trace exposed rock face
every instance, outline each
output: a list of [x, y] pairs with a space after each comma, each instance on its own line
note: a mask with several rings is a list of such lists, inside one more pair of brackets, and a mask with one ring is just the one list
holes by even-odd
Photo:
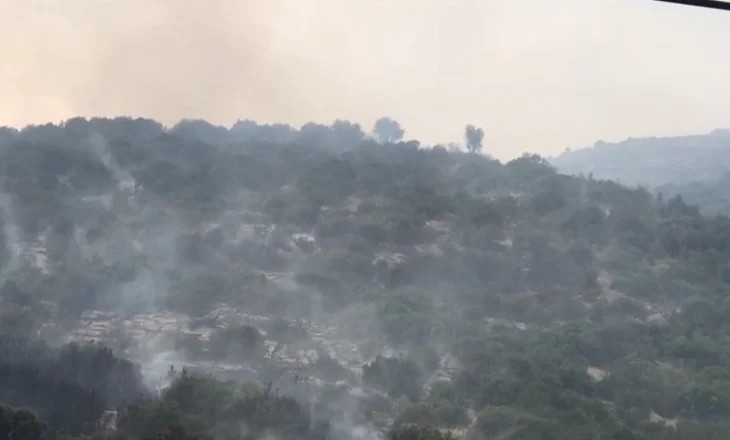
[[[124, 351], [125, 355], [143, 362], [156, 352], [162, 353], [175, 350], [172, 346], [165, 347], [165, 336], [185, 335], [194, 337], [203, 342], [209, 341], [216, 332], [232, 326], [248, 325], [256, 328], [264, 337], [264, 347], [260, 357], [251, 362], [272, 361], [280, 367], [294, 371], [305, 371], [316, 367], [326, 360], [334, 361], [332, 368], [340, 367], [347, 372], [344, 376], [358, 377], [363, 364], [368, 360], [361, 355], [358, 343], [340, 336], [337, 327], [324, 323], [278, 318], [293, 328], [304, 330], [304, 336], [298, 341], [293, 341], [284, 335], [280, 336], [281, 340], [273, 339], [267, 330], [272, 325], [272, 317], [248, 314], [221, 304], [197, 322], [206, 325], [193, 325], [191, 317], [171, 312], [156, 312], [126, 316], [119, 313], [94, 310], [85, 312], [80, 320], [77, 328], [70, 332], [68, 339], [88, 343], [102, 343]], [[225, 369], [224, 364], [212, 368], [212, 362], [193, 361], [177, 359], [187, 365], [196, 365], [208, 369]]]
[[112, 430], [116, 430], [118, 417], [118, 412], [114, 408], [109, 410], [105, 411], [100, 420], [99, 424], [102, 429]]
[[[223, 380], [260, 381], [271, 381], [275, 388], [307, 404], [320, 395], [334, 392], [355, 402], [371, 402], [366, 405], [396, 405], [383, 392], [373, 389], [362, 383], [363, 366], [379, 354], [388, 357], [403, 355], [399, 351], [384, 347], [379, 350], [372, 350], [372, 341], [345, 335], [335, 322], [318, 322], [248, 314], [221, 303], [202, 318], [194, 320], [185, 315], [168, 312], [154, 312], [123, 317], [119, 312], [87, 311], [80, 320], [78, 327], [68, 335], [71, 340], [108, 345], [141, 364], [143, 375], [149, 387], [161, 391], [169, 382], [169, 366], [212, 375]], [[182, 336], [206, 343], [216, 337], [217, 332], [237, 326], [250, 326], [257, 329], [263, 340], [260, 348], [252, 357], [237, 361], [211, 361], [187, 356], [170, 341]], [[423, 394], [427, 396], [433, 385], [440, 381], [450, 381], [458, 368], [457, 361], [448, 355], [440, 360], [437, 368], [425, 381]], [[115, 424], [116, 412], [109, 410], [100, 423], [111, 428]], [[384, 427], [392, 423], [389, 415], [377, 424]], [[370, 427], [362, 432], [368, 431], [371, 439], [375, 430]], [[393, 411], [381, 411], [385, 416]], [[371, 351], [373, 356], [363, 355]], [[341, 412], [345, 408], [334, 408]]]
[[602, 369], [595, 367], [588, 367], [586, 370], [586, 374], [593, 380], [596, 382], [600, 382], [607, 378], [610, 374], [610, 373]]

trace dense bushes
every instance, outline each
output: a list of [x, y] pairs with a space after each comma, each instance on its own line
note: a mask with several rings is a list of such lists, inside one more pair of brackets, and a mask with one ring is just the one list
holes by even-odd
[[[0, 179], [10, 201], [3, 208], [0, 262], [8, 278], [1, 290], [0, 326], [6, 335], [40, 334], [48, 320], [71, 325], [86, 308], [115, 308], [133, 312], [154, 305], [191, 315], [202, 325], [221, 302], [254, 313], [307, 317], [365, 308], [372, 314], [365, 326], [375, 355], [385, 344], [410, 354], [403, 358], [377, 357], [363, 368], [363, 384], [372, 400], [355, 410], [363, 419], [382, 411], [394, 422], [390, 439], [502, 438], [506, 440], [544, 438], [677, 439], [727, 437], [730, 412], [730, 340], [727, 336], [730, 284], [730, 219], [704, 217], [679, 196], [667, 200], [611, 182], [557, 174], [542, 157], [528, 154], [504, 164], [483, 156], [420, 147], [416, 142], [380, 143], [366, 139], [359, 126], [341, 121], [331, 126], [310, 124], [298, 131], [284, 125], [260, 126], [245, 120], [230, 130], [193, 120], [168, 130], [150, 120], [74, 120], [61, 126], [32, 127], [2, 137]], [[259, 437], [267, 432], [280, 438], [323, 438], [330, 428], [293, 400], [266, 389], [250, 388], [185, 374], [156, 400], [143, 391], [136, 367], [103, 349], [69, 346], [57, 351], [10, 339], [0, 344], [0, 402], [34, 408], [49, 437], [61, 428], [80, 436], [110, 406], [120, 407], [119, 438]], [[214, 333], [210, 342], [179, 336], [175, 347], [191, 358], [246, 362], [260, 357], [264, 335], [253, 327], [233, 325]], [[2, 409], [0, 435], [26, 425], [28, 438], [36, 438], [41, 425], [23, 410]], [[19, 243], [46, 243], [48, 264], [43, 267], [14, 258]], [[326, 355], [310, 368], [338, 380], [354, 380], [349, 372]], [[307, 332], [278, 322], [267, 330], [293, 345], [307, 339]], [[439, 363], [447, 353], [455, 362], [450, 371]], [[341, 396], [317, 405], [337, 407]]]

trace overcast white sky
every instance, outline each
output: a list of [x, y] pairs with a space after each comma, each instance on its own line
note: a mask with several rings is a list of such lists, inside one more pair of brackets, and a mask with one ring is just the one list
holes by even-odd
[[527, 150], [547, 154], [591, 144], [597, 139], [620, 140], [630, 136], [686, 134], [730, 127], [730, 13], [637, 0], [0, 0], [0, 126], [63, 120], [72, 116], [146, 116], [171, 124], [184, 117], [201, 117], [227, 126], [239, 118], [298, 125], [310, 121], [329, 123], [336, 118], [358, 121], [368, 130], [377, 117], [388, 114], [403, 123], [409, 136], [430, 143], [462, 139], [463, 128], [468, 122], [485, 128], [485, 149], [500, 158], [510, 158]]

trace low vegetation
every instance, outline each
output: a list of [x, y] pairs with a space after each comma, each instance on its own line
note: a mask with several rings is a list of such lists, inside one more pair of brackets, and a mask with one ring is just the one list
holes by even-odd
[[[70, 120], [62, 124], [29, 127], [0, 136], [0, 182], [4, 188], [2, 250], [0, 395], [0, 437], [16, 440], [45, 438], [286, 439], [357, 438], [364, 426], [385, 431], [391, 440], [470, 439], [621, 439], [664, 440], [727, 439], [730, 432], [730, 218], [704, 215], [681, 197], [665, 197], [590, 176], [572, 177], [557, 173], [545, 159], [529, 153], [505, 163], [490, 158], [477, 128], [469, 127], [469, 153], [402, 140], [403, 132], [390, 120], [380, 123], [376, 138], [369, 138], [358, 125], [340, 121], [330, 126], [307, 124], [300, 131], [284, 125], [263, 126], [244, 120], [229, 130], [199, 121], [185, 121], [168, 130], [151, 120], [119, 119]], [[313, 336], [288, 321], [293, 316], [367, 316], [344, 321], [368, 334], [372, 355], [358, 378], [324, 354], [316, 367], [334, 379], [310, 401], [285, 395], [272, 384], [232, 382], [178, 368], [171, 371], [170, 384], [159, 394], [145, 387], [139, 365], [124, 359], [124, 349], [67, 345], [60, 338], [91, 308], [131, 314], [154, 307], [189, 315], [197, 327], [206, 327], [210, 311], [220, 304], [276, 319], [266, 329], [230, 324], [206, 340], [177, 338], [178, 351], [190, 358], [239, 363], [266, 357], [266, 339], [276, 335], [295, 345]], [[43, 243], [45, 264], [19, 259], [18, 249], [30, 247]], [[116, 430], [108, 430], [99, 422], [111, 408], [117, 412]]]

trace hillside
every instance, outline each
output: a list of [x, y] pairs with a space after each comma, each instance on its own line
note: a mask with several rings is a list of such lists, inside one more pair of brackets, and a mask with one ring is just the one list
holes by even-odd
[[549, 160], [559, 172], [570, 174], [592, 174], [595, 178], [616, 180], [626, 185], [642, 185], [648, 187], [654, 187], [666, 184], [685, 184], [697, 181], [715, 180], [727, 173], [730, 160], [730, 130], [716, 130], [708, 134], [674, 137], [630, 138], [622, 142], [610, 143], [599, 141], [591, 147], [567, 151]]
[[0, 183], [3, 190], [0, 259], [0, 412], [0, 437], [38, 439], [65, 430], [64, 438], [151, 438], [406, 439], [727, 439], [730, 433], [730, 219], [703, 216], [679, 197], [663, 198], [609, 181], [558, 174], [542, 157], [528, 154], [506, 163], [475, 154], [421, 146], [418, 142], [375, 142], [357, 125], [340, 120], [331, 126], [308, 124], [301, 129], [243, 121], [229, 129], [189, 120], [169, 129], [150, 119], [77, 119], [60, 124], [0, 130]]
[[715, 179], [681, 184], [664, 184], [656, 188], [656, 192], [660, 192], [667, 195], [674, 194], [679, 194], [689, 203], [699, 206], [702, 212], [708, 215], [730, 215], [730, 171]]

